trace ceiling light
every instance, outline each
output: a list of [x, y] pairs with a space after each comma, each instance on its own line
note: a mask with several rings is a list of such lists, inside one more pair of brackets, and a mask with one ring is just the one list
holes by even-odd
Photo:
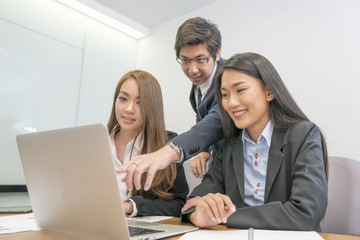
[[128, 18], [109, 8], [108, 8], [93, 0], [57, 0], [60, 2], [80, 12], [101, 22], [109, 26], [130, 36], [136, 39], [139, 39], [145, 36], [149, 33], [149, 29], [142, 25]]

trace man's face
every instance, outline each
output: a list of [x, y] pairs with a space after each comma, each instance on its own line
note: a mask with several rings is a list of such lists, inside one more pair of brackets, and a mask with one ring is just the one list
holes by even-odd
[[[217, 63], [220, 59], [220, 49], [216, 55], [216, 59], [212, 58], [210, 53], [207, 48], [204, 44], [200, 44], [196, 45], [187, 45], [180, 48], [179, 55], [179, 60], [186, 60], [182, 62], [188, 62], [186, 63], [182, 63], [181, 66], [184, 73], [192, 82], [195, 85], [200, 85], [208, 79], [212, 73]], [[207, 61], [200, 61], [205, 59]], [[187, 61], [190, 60], [190, 62]]]

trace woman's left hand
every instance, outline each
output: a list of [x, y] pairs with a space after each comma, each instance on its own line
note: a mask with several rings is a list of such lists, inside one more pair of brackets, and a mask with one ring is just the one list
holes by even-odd
[[123, 204], [124, 209], [125, 213], [129, 215], [133, 213], [133, 207], [131, 203], [127, 201], [124, 201]]

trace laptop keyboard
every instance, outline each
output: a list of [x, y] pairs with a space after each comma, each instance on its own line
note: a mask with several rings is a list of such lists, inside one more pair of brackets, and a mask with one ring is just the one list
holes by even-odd
[[161, 232], [165, 232], [161, 230], [156, 230], [152, 229], [142, 228], [138, 227], [128, 226], [130, 237], [142, 235], [154, 233]]

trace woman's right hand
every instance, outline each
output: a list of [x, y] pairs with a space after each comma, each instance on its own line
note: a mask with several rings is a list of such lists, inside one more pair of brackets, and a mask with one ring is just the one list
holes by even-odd
[[230, 198], [226, 195], [218, 193], [214, 194], [210, 193], [203, 197], [202, 197], [196, 201], [196, 211], [190, 214], [190, 221], [195, 225], [201, 228], [209, 227], [217, 225], [221, 223], [226, 223], [229, 216], [231, 216], [236, 210], [236, 206], [232, 202]]

